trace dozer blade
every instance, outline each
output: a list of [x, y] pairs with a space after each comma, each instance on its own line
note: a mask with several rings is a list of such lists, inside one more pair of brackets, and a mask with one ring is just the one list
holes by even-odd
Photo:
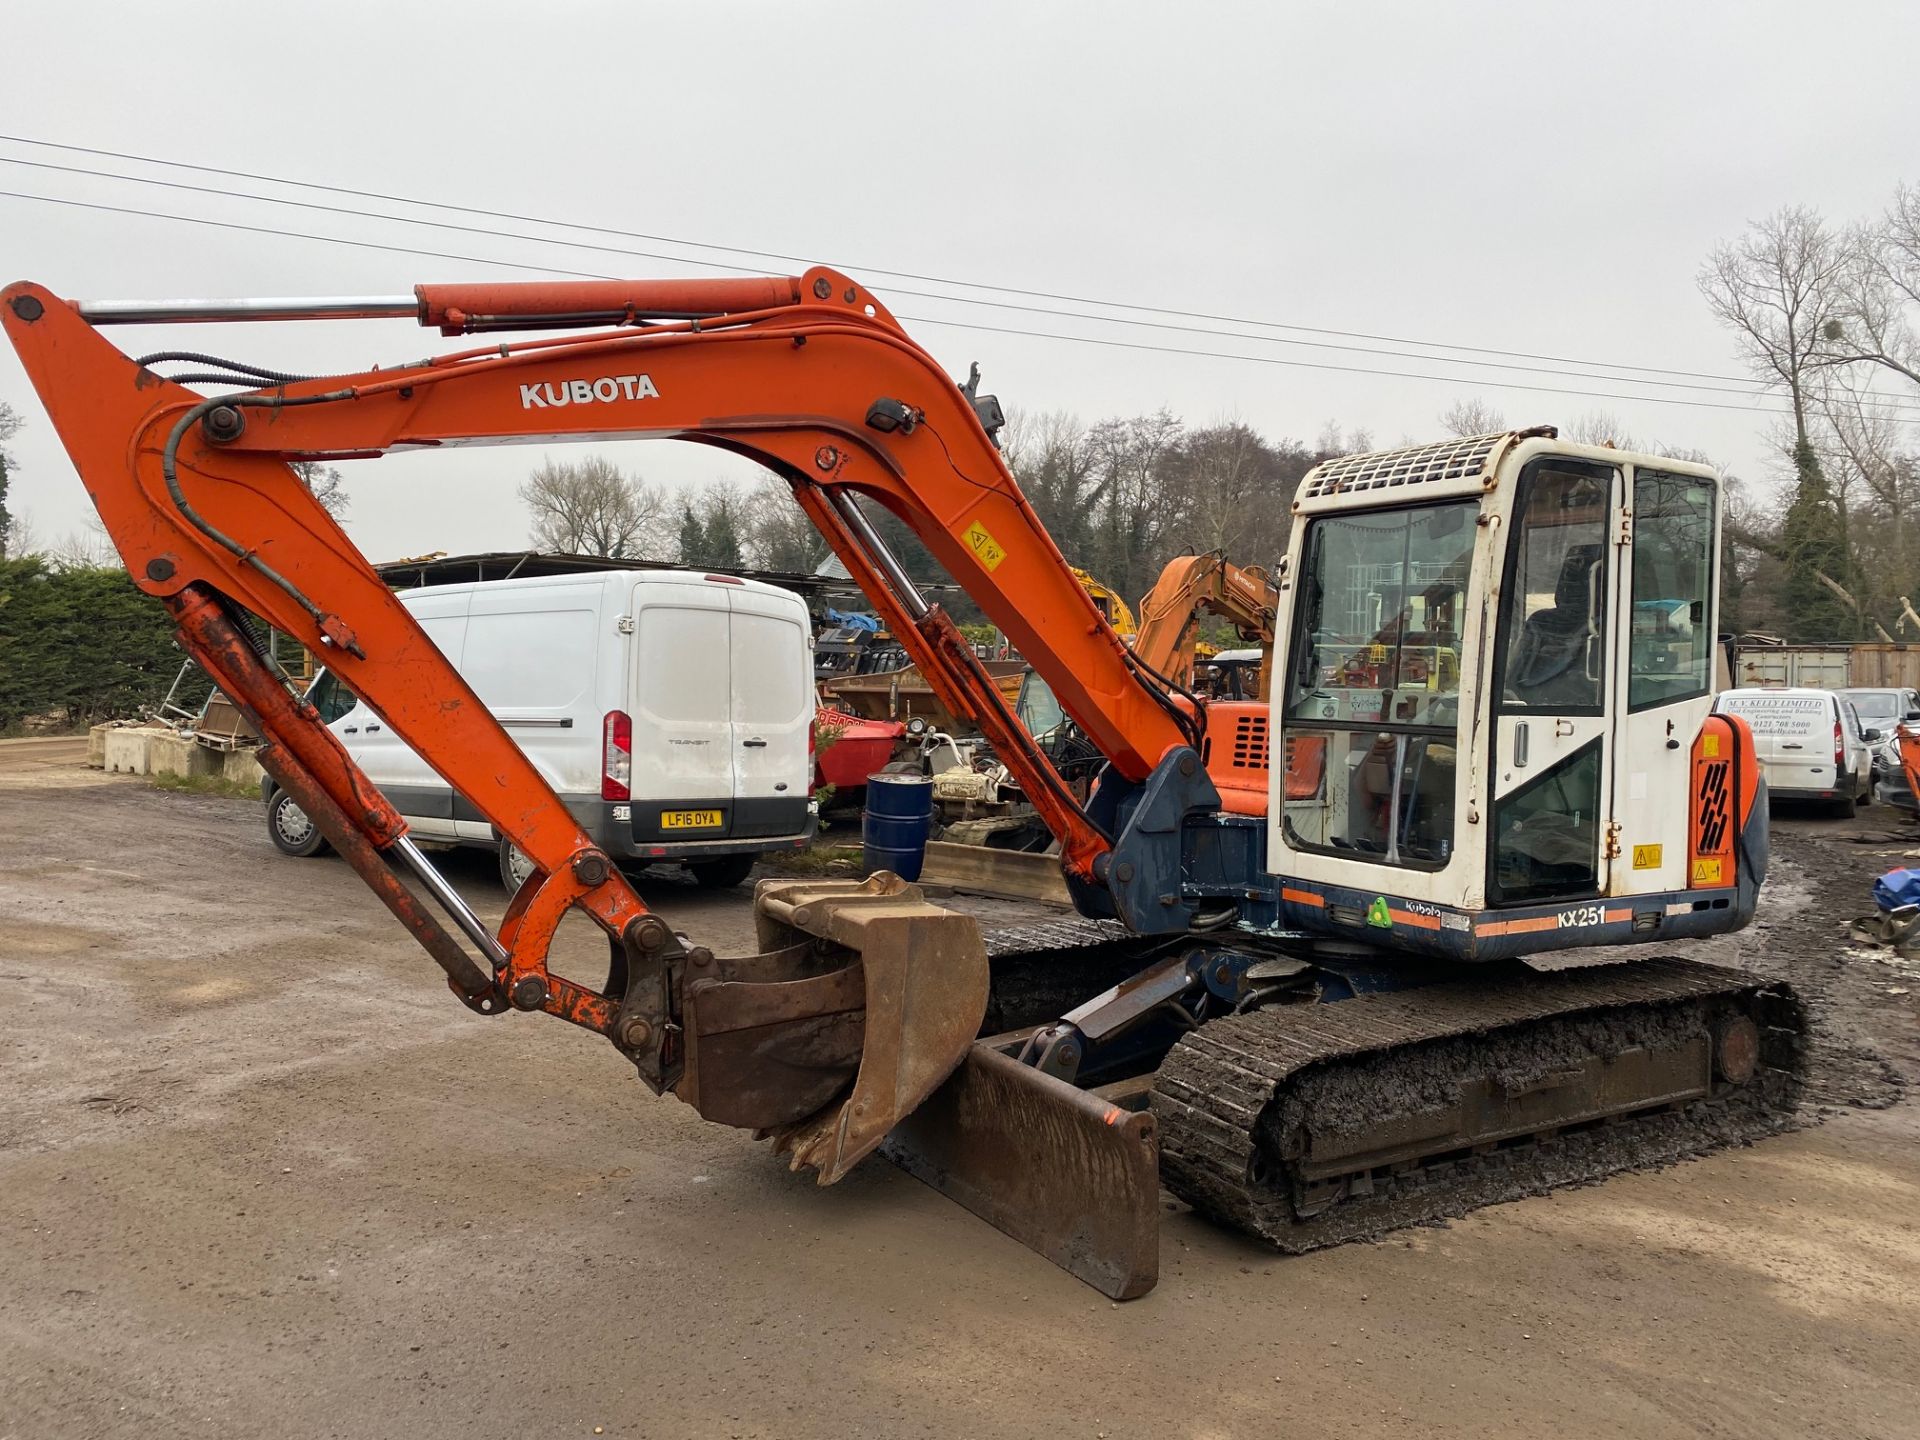
[[823, 1185], [838, 1180], [941, 1084], [967, 1054], [985, 1014], [990, 979], [985, 948], [973, 918], [926, 903], [919, 889], [884, 871], [862, 881], [761, 881], [756, 891], [756, 922], [763, 953], [742, 961], [709, 961], [714, 973], [687, 981], [682, 1010], [687, 1063], [677, 1093], [707, 1118], [761, 1130], [799, 1167], [814, 1166]]
[[973, 1045], [958, 1070], [888, 1136], [881, 1152], [901, 1167], [1018, 1241], [1113, 1299], [1135, 1299], [1155, 1286], [1158, 1267], [1158, 1149], [1153, 1115], [1128, 1111], [1052, 1077], [982, 1042]]

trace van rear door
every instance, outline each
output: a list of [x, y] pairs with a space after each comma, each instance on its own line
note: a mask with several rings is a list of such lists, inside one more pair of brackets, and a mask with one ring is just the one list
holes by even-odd
[[788, 593], [729, 586], [731, 650], [731, 715], [736, 799], [731, 838], [789, 837], [805, 831], [811, 778], [808, 763], [808, 735], [814, 712], [808, 618], [801, 602]]
[[631, 764], [632, 834], [637, 844], [720, 839], [729, 837], [735, 792], [731, 714], [732, 686], [729, 585], [650, 580], [635, 584], [632, 603], [636, 629], [631, 687], [633, 731]]
[[1831, 696], [1798, 692], [1734, 691], [1721, 695], [1716, 709], [1745, 718], [1754, 733], [1755, 749], [1771, 789], [1786, 791], [1832, 791], [1836, 781], [1834, 730], [1837, 718]]

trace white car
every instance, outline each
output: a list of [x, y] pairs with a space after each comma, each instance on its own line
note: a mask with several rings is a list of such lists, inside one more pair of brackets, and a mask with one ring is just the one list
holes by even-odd
[[1870, 800], [1873, 756], [1869, 741], [1879, 736], [1877, 730], [1863, 730], [1853, 706], [1834, 691], [1802, 688], [1724, 690], [1715, 699], [1714, 712], [1744, 718], [1753, 732], [1757, 756], [1772, 799], [1825, 801], [1836, 815], [1850, 815], [1856, 805]]
[[[702, 885], [731, 885], [745, 879], [760, 853], [808, 844], [818, 821], [811, 797], [813, 698], [810, 616], [798, 595], [760, 582], [680, 571], [611, 571], [419, 588], [398, 597], [601, 848], [620, 863], [682, 863]], [[381, 715], [323, 670], [307, 694], [355, 760], [422, 840], [495, 848], [507, 888], [515, 890], [532, 867], [473, 806], [397, 736]], [[288, 855], [313, 855], [325, 848], [324, 838], [295, 803], [267, 782], [269, 836]]]

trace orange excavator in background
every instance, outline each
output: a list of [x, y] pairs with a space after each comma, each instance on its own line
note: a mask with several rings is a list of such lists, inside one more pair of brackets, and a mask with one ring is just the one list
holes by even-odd
[[1184, 688], [1192, 688], [1200, 615], [1209, 612], [1231, 623], [1242, 640], [1263, 650], [1255, 696], [1264, 702], [1270, 694], [1271, 656], [1280, 593], [1264, 568], [1231, 564], [1220, 550], [1179, 556], [1169, 562], [1141, 604], [1135, 651], [1149, 667]]
[[[441, 967], [456, 996], [480, 1016], [539, 1011], [604, 1037], [656, 1093], [672, 1093], [710, 1120], [762, 1133], [829, 1183], [876, 1149], [1110, 1296], [1137, 1296], [1155, 1283], [1160, 1188], [1287, 1251], [1308, 1248], [1768, 1133], [1797, 1103], [1805, 1026], [1789, 989], [1646, 951], [1651, 943], [1736, 930], [1752, 917], [1766, 862], [1765, 790], [1742, 722], [1708, 714], [1721, 482], [1700, 465], [1561, 442], [1547, 426], [1327, 462], [1302, 482], [1284, 571], [1270, 704], [1211, 705], [1168, 684], [1113, 631], [1050, 538], [997, 452], [998, 402], [952, 380], [864, 286], [828, 269], [795, 277], [422, 286], [409, 295], [318, 301], [79, 302], [26, 283], [5, 290], [0, 317], [134, 581], [170, 611], [182, 643], [263, 736], [259, 761]], [[1055, 835], [1080, 919], [994, 936], [885, 873], [862, 882], [762, 881], [755, 898], [760, 951], [722, 957], [653, 914], [288, 465], [368, 463], [401, 449], [649, 435], [751, 456], [780, 476], [946, 704], [981, 730]], [[313, 707], [281, 682], [240, 621], [250, 612], [307, 646], [535, 866], [494, 933], [445, 881]], [[431, 358], [310, 379], [194, 351], [128, 356], [101, 333], [116, 324], [401, 318], [486, 341]], [[1105, 763], [1084, 802], [1061, 780], [950, 618], [915, 586], [867, 518], [874, 503], [900, 517], [1033, 665]], [[571, 909], [606, 935], [609, 972], [597, 985], [555, 972], [548, 947]], [[1642, 596], [1690, 599], [1691, 631], [1643, 651], [1630, 616]], [[1306, 797], [1263, 768], [1269, 742], [1314, 740], [1324, 760]]]

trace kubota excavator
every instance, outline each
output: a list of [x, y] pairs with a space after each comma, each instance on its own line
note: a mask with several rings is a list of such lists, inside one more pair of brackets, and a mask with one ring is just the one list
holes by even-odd
[[[998, 403], [951, 380], [857, 281], [820, 268], [791, 278], [429, 286], [389, 299], [71, 303], [32, 283], [7, 289], [1, 319], [136, 583], [168, 606], [184, 644], [264, 737], [259, 757], [481, 1015], [540, 1010], [606, 1037], [648, 1083], [715, 1121], [765, 1133], [828, 1183], [876, 1148], [1109, 1295], [1136, 1296], [1155, 1282], [1159, 1187], [1286, 1250], [1302, 1249], [1766, 1133], [1795, 1105], [1803, 1064], [1801, 1007], [1789, 990], [1640, 947], [1738, 929], [1752, 917], [1766, 861], [1765, 798], [1748, 731], [1708, 713], [1721, 484], [1702, 466], [1560, 441], [1547, 427], [1340, 459], [1314, 470], [1295, 501], [1270, 703], [1207, 704], [1154, 676], [1103, 619], [1000, 460]], [[992, 936], [884, 873], [863, 882], [762, 881], [756, 895], [760, 954], [719, 957], [651, 913], [291, 470], [288, 461], [362, 462], [399, 449], [627, 436], [675, 437], [753, 457], [779, 474], [948, 705], [979, 726], [1057, 836], [1080, 918]], [[536, 865], [493, 934], [439, 875], [311, 707], [281, 683], [239, 622], [248, 610], [308, 646]], [[433, 358], [308, 379], [191, 351], [128, 357], [100, 333], [117, 323], [401, 317], [486, 341]], [[898, 514], [1038, 670], [1107, 763], [1084, 806], [1061, 784], [948, 616], [925, 599], [868, 523], [866, 503]], [[570, 908], [587, 914], [610, 942], [606, 981], [587, 985], [548, 968], [548, 944]], [[1634, 604], [1676, 600], [1692, 637], [1641, 644]], [[1268, 742], [1315, 741], [1310, 787], [1267, 771]]]

